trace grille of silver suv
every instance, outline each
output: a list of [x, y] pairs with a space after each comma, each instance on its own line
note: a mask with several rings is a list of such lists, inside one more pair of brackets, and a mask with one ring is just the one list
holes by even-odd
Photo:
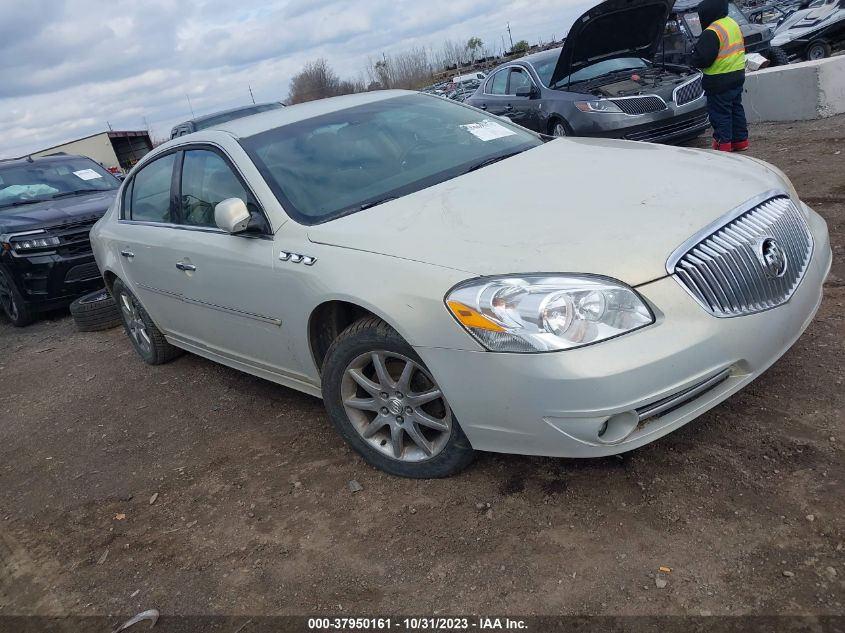
[[734, 317], [763, 311], [786, 303], [796, 290], [805, 273], [813, 252], [813, 241], [803, 215], [788, 196], [780, 194], [771, 197], [743, 212], [690, 247], [685, 244], [670, 259], [666, 268], [706, 310], [718, 317]]

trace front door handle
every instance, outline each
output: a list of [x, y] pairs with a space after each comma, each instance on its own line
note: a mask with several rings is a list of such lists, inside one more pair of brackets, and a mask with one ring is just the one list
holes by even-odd
[[487, 104], [482, 104], [478, 107], [483, 110], [487, 110], [488, 107]]
[[135, 257], [134, 253], [128, 250], [121, 250], [120, 253], [121, 256], [130, 259]]
[[513, 106], [510, 104], [509, 103], [506, 107], [507, 112], [508, 111], [512, 111], [513, 110]]
[[196, 271], [196, 266], [191, 264], [186, 264], [183, 262], [177, 262], [176, 264], [176, 268], [183, 271]]

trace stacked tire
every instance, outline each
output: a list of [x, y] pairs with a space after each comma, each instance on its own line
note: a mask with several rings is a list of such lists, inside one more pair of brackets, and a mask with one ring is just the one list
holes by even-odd
[[99, 331], [114, 328], [123, 324], [119, 308], [107, 289], [103, 288], [75, 300], [69, 308], [77, 327], [80, 331], [87, 332]]

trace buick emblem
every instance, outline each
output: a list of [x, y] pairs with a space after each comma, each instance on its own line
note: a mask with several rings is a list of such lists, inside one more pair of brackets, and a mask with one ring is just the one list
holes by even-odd
[[787, 267], [787, 259], [785, 251], [779, 242], [773, 238], [766, 238], [760, 242], [759, 253], [760, 260], [767, 275], [771, 278], [777, 278], [781, 277], [785, 274]]

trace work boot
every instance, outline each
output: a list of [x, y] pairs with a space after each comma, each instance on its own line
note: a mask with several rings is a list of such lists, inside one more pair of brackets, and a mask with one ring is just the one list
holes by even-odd
[[732, 151], [736, 152], [740, 152], [745, 151], [749, 148], [749, 142], [746, 138], [746, 140], [733, 142], [732, 145]]
[[721, 143], [717, 140], [714, 139], [712, 145], [712, 149], [719, 151], [729, 152], [733, 152], [733, 147], [732, 143]]

